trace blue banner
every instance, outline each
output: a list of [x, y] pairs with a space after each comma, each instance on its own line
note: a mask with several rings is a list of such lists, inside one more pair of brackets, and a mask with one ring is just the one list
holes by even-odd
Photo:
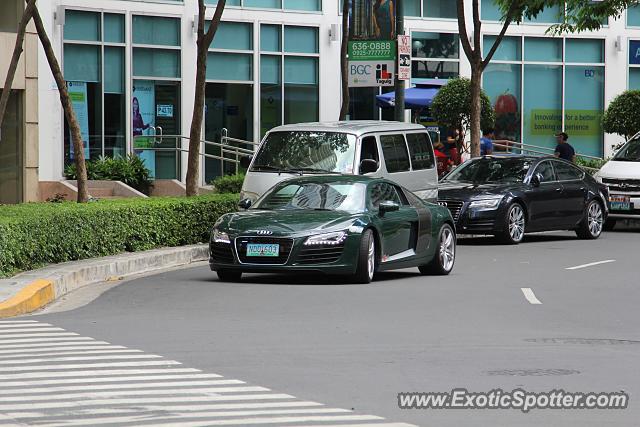
[[629, 45], [629, 64], [640, 64], [640, 40], [630, 40]]

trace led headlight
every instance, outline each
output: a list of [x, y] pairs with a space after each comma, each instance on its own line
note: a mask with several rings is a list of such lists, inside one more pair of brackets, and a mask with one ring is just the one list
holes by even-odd
[[479, 209], [483, 209], [487, 210], [496, 209], [500, 203], [503, 197], [498, 198], [484, 199], [472, 201], [469, 206], [470, 208]]
[[322, 245], [338, 245], [342, 243], [346, 239], [347, 235], [343, 230], [339, 232], [335, 232], [317, 235], [308, 237], [304, 244], [305, 246]]
[[216, 243], [224, 243], [231, 244], [230, 239], [227, 233], [214, 229], [213, 234], [213, 241]]

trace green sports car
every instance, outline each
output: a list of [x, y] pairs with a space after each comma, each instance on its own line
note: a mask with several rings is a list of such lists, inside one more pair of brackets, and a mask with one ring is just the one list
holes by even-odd
[[348, 175], [318, 175], [293, 178], [282, 182], [272, 188], [253, 204], [247, 198], [238, 204], [244, 211], [222, 215], [215, 224], [211, 234], [209, 264], [222, 281], [239, 281], [243, 272], [301, 272], [349, 275], [358, 283], [369, 283], [376, 272], [417, 266], [421, 273], [445, 275], [451, 272], [455, 261], [456, 239], [453, 220], [447, 208], [425, 202], [407, 190], [388, 180]]

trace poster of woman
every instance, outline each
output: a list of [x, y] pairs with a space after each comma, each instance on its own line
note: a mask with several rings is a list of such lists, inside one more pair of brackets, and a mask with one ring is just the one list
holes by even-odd
[[155, 139], [153, 129], [155, 125], [155, 84], [151, 81], [136, 81], [133, 88], [132, 105], [132, 130], [134, 147], [138, 156], [144, 160], [145, 165], [151, 172], [151, 177], [155, 177], [155, 163], [156, 158], [154, 150], [144, 150], [144, 148], [150, 148], [154, 146]]
[[350, 40], [395, 40], [396, 36], [395, 25], [395, 0], [351, 0], [350, 15], [350, 31], [349, 36]]

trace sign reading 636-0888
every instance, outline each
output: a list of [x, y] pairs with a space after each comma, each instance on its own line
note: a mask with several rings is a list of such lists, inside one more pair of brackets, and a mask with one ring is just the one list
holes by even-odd
[[348, 43], [348, 55], [350, 61], [357, 61], [394, 60], [396, 53], [396, 45], [395, 41], [388, 40], [376, 41], [353, 41]]

